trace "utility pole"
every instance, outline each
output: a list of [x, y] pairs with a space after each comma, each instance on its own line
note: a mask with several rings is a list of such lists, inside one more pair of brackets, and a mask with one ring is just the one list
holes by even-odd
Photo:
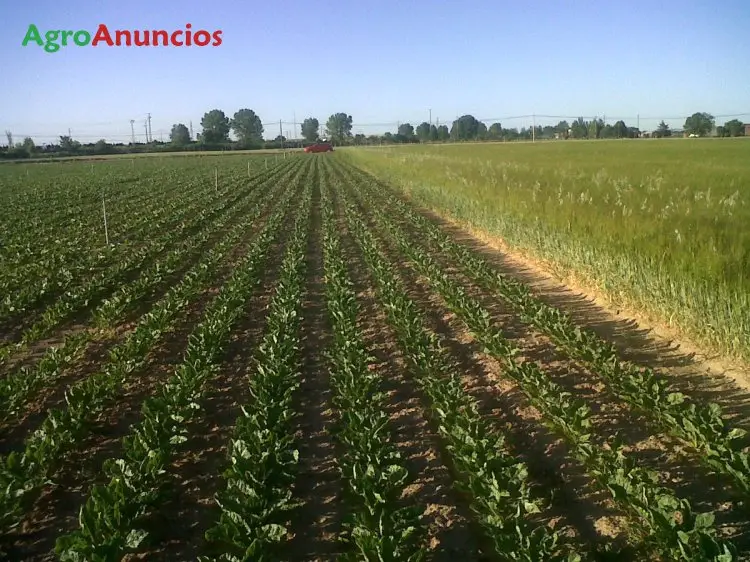
[[282, 124], [282, 120], [280, 120], [279, 123], [279, 127], [281, 144], [281, 148], [283, 151], [284, 147], [283, 136]]
[[429, 109], [429, 116], [430, 114], [429, 121], [430, 125], [432, 125], [432, 120], [431, 115], [432, 111], [433, 110]]
[[293, 115], [293, 137], [295, 141], [297, 139], [296, 126], [296, 112], [294, 112]]
[[190, 136], [191, 142], [193, 139], [193, 130], [192, 121], [191, 119], [189, 123], [190, 129]]
[[532, 142], [535, 142], [535, 127], [536, 129], [535, 120], [535, 114], [533, 115], [532, 128]]
[[71, 130], [72, 129], [68, 128], [68, 137], [72, 137]]
[[151, 115], [152, 114], [148, 113], [148, 132], [149, 142], [153, 141], [153, 138], [151, 132]]
[[637, 118], [637, 129], [640, 130], [640, 126], [639, 122], [640, 118], [638, 113]]
[[148, 124], [147, 120], [144, 120], [144, 125], [146, 137], [146, 144], [148, 144]]
[[131, 128], [131, 138], [132, 144], [135, 144], [135, 140], [134, 125], [135, 120], [133, 119], [130, 120]]

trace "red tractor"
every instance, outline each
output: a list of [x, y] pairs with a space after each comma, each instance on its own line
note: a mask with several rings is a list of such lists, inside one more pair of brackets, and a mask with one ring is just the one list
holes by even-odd
[[304, 152], [308, 153], [332, 152], [334, 150], [332, 145], [327, 142], [319, 142], [304, 148]]

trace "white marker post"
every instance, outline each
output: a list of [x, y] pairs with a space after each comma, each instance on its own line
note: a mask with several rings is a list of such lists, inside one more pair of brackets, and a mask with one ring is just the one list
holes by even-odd
[[108, 229], [106, 210], [104, 193], [102, 191], [102, 196], [103, 216], [105, 233], [105, 237], [106, 245], [109, 246]]

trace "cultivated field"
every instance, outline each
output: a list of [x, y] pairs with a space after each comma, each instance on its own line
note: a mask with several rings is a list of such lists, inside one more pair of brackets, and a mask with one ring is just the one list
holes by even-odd
[[[0, 547], [7, 560], [485, 561], [644, 560], [729, 561], [750, 553], [748, 427], [750, 396], [724, 379], [708, 377], [686, 357], [561, 287], [538, 288], [504, 256], [401, 197], [400, 192], [354, 165], [344, 151], [318, 155], [125, 159], [0, 167]], [[694, 238], [684, 202], [695, 193], [667, 194], [669, 159], [640, 171], [586, 162], [544, 171], [562, 187], [557, 200], [530, 159], [489, 161], [482, 155], [476, 173], [502, 191], [509, 218], [499, 223], [510, 242], [556, 244], [562, 257], [581, 251], [586, 224], [592, 249], [622, 232], [669, 199], [679, 209], [671, 215], [685, 245]], [[412, 151], [360, 152], [362, 161], [406, 176], [405, 163], [464, 184], [465, 193], [413, 184], [412, 195], [481, 221], [499, 220], [497, 211], [482, 212], [473, 194], [487, 193], [450, 150], [431, 147]], [[706, 200], [727, 225], [747, 216], [746, 196], [717, 183]], [[620, 235], [622, 253], [598, 254], [605, 283], [618, 271], [632, 282], [647, 269], [612, 269], [629, 242]], [[636, 238], [646, 252], [665, 247], [654, 218]], [[678, 287], [702, 287], [680, 252], [664, 269], [684, 265]], [[730, 268], [713, 283], [716, 291], [747, 287]], [[645, 211], [635, 206], [635, 173], [648, 195]], [[548, 231], [541, 221], [523, 222], [543, 208], [550, 214]], [[569, 220], [570, 254], [556, 236]], [[597, 212], [609, 188], [613, 214]], [[717, 236], [713, 243], [737, 250], [735, 241]], [[576, 177], [588, 185], [567, 197]], [[594, 203], [576, 202], [584, 192]]]
[[542, 143], [426, 146], [349, 151], [355, 162], [403, 187], [415, 201], [469, 226], [502, 238], [505, 242], [544, 261], [561, 276], [605, 295], [616, 305], [647, 313], [703, 346], [718, 353], [750, 361], [750, 139], [688, 139], [593, 142], [577, 141]]

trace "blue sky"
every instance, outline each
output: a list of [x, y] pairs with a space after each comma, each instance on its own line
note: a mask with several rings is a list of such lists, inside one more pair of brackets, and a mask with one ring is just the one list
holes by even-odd
[[[151, 112], [153, 137], [167, 139], [172, 123], [191, 121], [197, 133], [203, 113], [217, 107], [230, 115], [244, 106], [255, 110], [267, 125], [266, 136], [276, 136], [281, 118], [285, 135], [293, 120], [313, 116], [323, 122], [332, 113], [342, 111], [353, 116], [354, 132], [373, 133], [396, 129], [396, 123], [428, 120], [448, 122], [467, 112], [480, 119], [538, 114], [557, 116], [606, 116], [608, 123], [619, 117], [643, 116], [640, 124], [645, 130], [659, 123], [646, 117], [678, 117], [705, 110], [716, 115], [750, 113], [750, 3], [746, 0], [696, 1], [469, 1], [383, 0], [376, 2], [309, 0], [270, 2], [215, 0], [168, 2], [130, 0], [126, 2], [37, 0], [27, 4], [5, 0], [0, 17], [0, 64], [4, 85], [0, 90], [0, 127], [13, 131], [15, 139], [29, 134], [40, 143], [71, 131], [82, 143], [102, 138], [125, 141], [130, 138], [130, 119], [135, 119], [136, 134], [144, 134], [143, 119]], [[193, 48], [159, 47], [68, 47], [51, 54], [36, 45], [20, 46], [31, 23], [41, 29], [95, 30], [101, 22], [113, 29], [183, 29], [188, 22], [196, 29], [223, 30], [222, 46]], [[503, 120], [505, 128], [529, 125], [531, 118]], [[558, 120], [538, 118], [540, 124]], [[667, 122], [681, 127], [680, 119]]]

